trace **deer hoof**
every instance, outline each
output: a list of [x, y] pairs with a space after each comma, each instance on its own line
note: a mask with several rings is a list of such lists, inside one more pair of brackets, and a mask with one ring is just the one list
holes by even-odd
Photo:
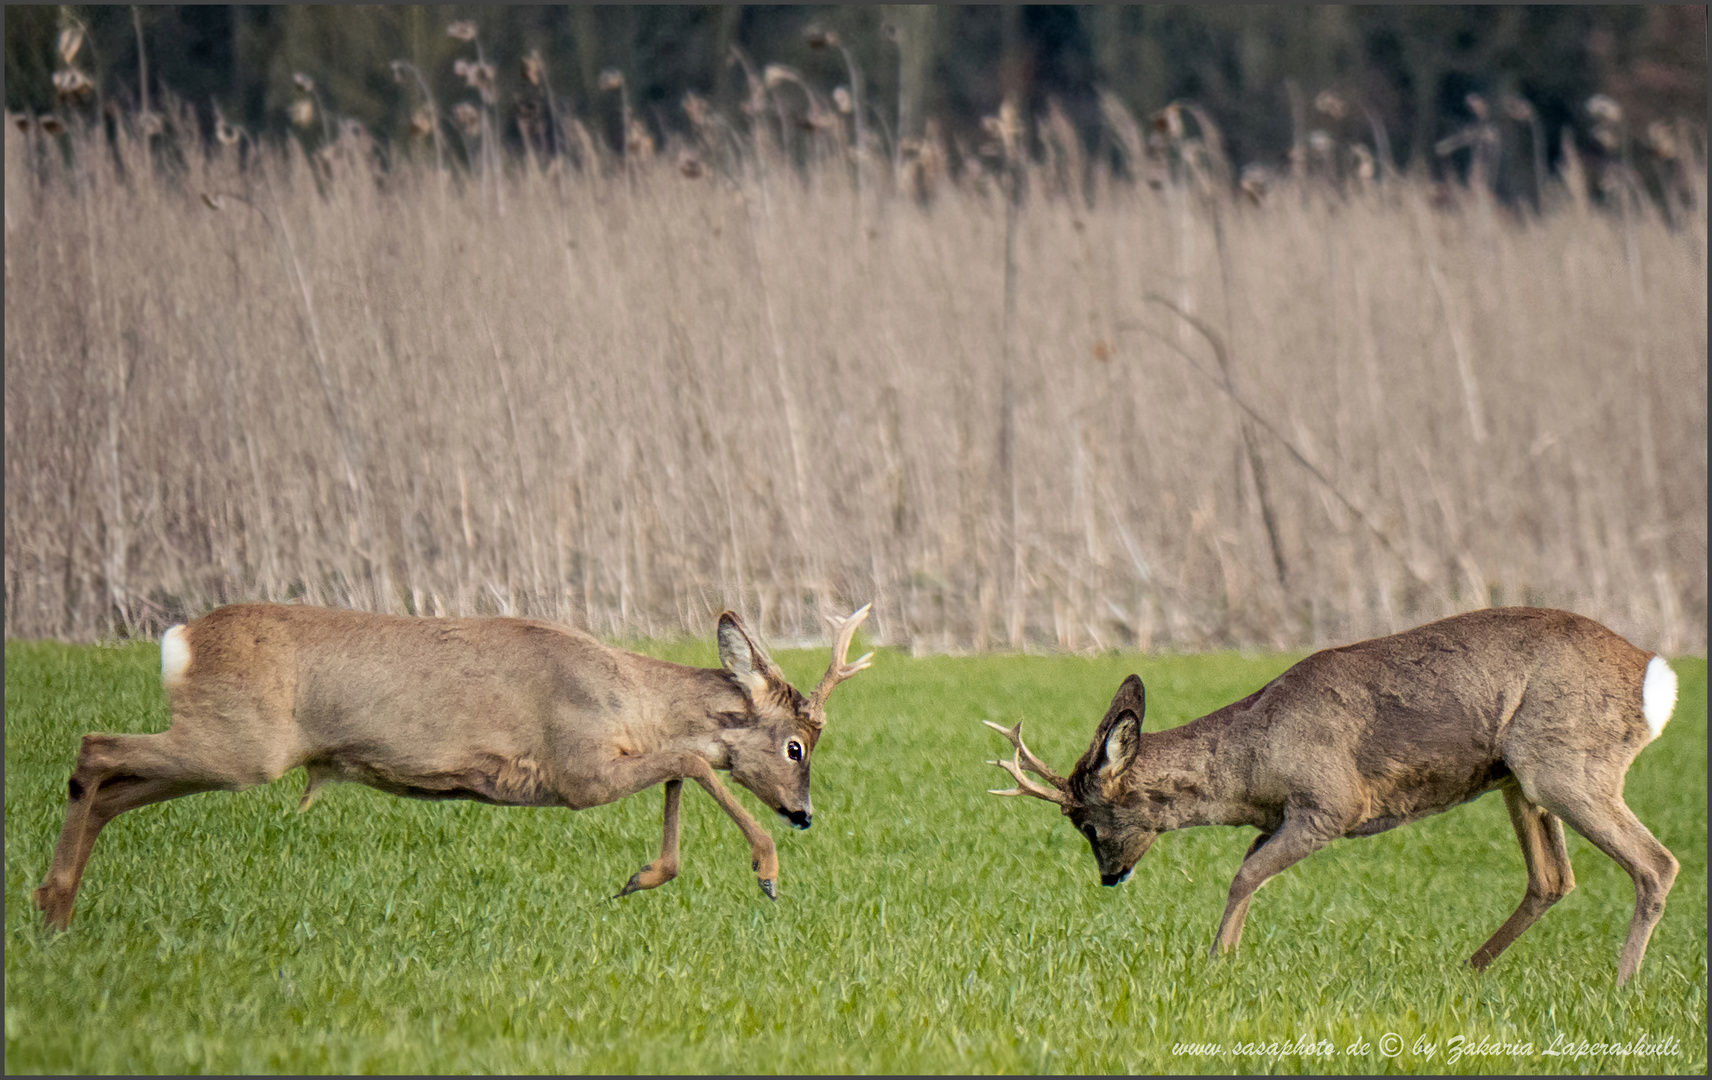
[[619, 893], [614, 896], [615, 899], [624, 897], [642, 889], [641, 878], [641, 872], [639, 871], [631, 876]]
[[776, 901], [776, 879], [761, 878], [759, 884], [762, 892], [771, 900]]
[[53, 931], [68, 931], [71, 921], [72, 903], [51, 890], [49, 886], [44, 885], [33, 892], [34, 905], [44, 913], [47, 927]]

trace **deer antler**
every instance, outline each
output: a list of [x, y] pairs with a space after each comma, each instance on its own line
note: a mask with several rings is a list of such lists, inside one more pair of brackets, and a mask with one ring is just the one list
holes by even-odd
[[831, 693], [838, 684], [871, 665], [872, 652], [866, 653], [855, 661], [847, 663], [846, 658], [855, 630], [867, 618], [872, 604], [866, 604], [845, 618], [826, 616], [836, 634], [830, 666], [809, 698], [809, 712], [815, 727], [824, 727], [824, 708]]
[[1010, 741], [1017, 751], [1017, 760], [1021, 767], [1035, 773], [1061, 791], [1067, 787], [1066, 779], [1041, 761], [1026, 747], [1021, 737], [1021, 721], [1012, 727], [1007, 729], [991, 721], [982, 721], [989, 727], [1003, 735]]
[[1066, 804], [1067, 797], [1064, 791], [1045, 787], [1031, 781], [1025, 776], [1021, 759], [1022, 751], [1019, 747], [1015, 760], [997, 760], [988, 762], [988, 764], [1003, 768], [1016, 780], [1017, 786], [1010, 789], [989, 789], [989, 793], [1002, 796], [1014, 796], [1028, 794], [1062, 806]]

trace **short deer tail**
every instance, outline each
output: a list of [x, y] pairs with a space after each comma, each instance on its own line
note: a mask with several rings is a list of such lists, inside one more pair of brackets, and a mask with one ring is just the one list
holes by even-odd
[[[161, 639], [161, 671], [163, 685], [171, 689], [182, 680], [191, 660], [191, 651], [185, 625], [170, 626]], [[1672, 676], [1672, 693], [1674, 701], [1674, 676]]]
[[1654, 655], [1647, 665], [1642, 690], [1642, 711], [1652, 740], [1657, 738], [1672, 715], [1677, 698], [1678, 686], [1677, 676], [1662, 656]]

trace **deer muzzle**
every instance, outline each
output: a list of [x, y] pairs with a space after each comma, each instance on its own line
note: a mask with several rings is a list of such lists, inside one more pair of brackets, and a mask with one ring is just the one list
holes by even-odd
[[780, 816], [785, 818], [795, 829], [806, 830], [812, 826], [812, 814], [804, 810], [795, 810], [790, 812], [780, 811]]

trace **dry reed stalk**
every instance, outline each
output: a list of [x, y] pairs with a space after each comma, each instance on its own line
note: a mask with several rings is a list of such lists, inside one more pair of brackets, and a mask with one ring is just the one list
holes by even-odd
[[[77, 130], [59, 159], [10, 123], [6, 130], [6, 619], [11, 636], [142, 634], [218, 603], [255, 596], [442, 613], [515, 611], [617, 634], [700, 632], [721, 605], [741, 606], [781, 641], [813, 636], [826, 603], [876, 599], [875, 630], [912, 649], [1296, 646], [1353, 639], [1495, 600], [1572, 606], [1634, 637], [1705, 650], [1705, 206], [1674, 228], [1643, 206], [1630, 219], [1571, 206], [1520, 221], [1411, 209], [1412, 199], [1320, 192], [1236, 208], [1103, 176], [1079, 191], [1029, 178], [1005, 217], [976, 189], [946, 185], [927, 208], [870, 182], [866, 220], [848, 214], [856, 179], [846, 170], [793, 164], [759, 127], [733, 143], [732, 167], [689, 178], [667, 159], [626, 169], [494, 169], [467, 189], [401, 154], [380, 190], [349, 146], [322, 183], [300, 151], [203, 154], [174, 124], [156, 138], [158, 170], [118, 169]], [[1215, 371], [1208, 386], [1178, 354], [1208, 355], [1196, 328], [1146, 299], [1151, 292], [1243, 344], [1238, 409]], [[1276, 529], [1264, 527], [1247, 474], [1243, 421], [1274, 432], [1321, 475], [1286, 462], [1266, 473]], [[1458, 327], [1478, 372], [1486, 440], [1472, 440], [1469, 397], [1443, 367], [1443, 293], [1461, 304]], [[1650, 400], [1658, 499], [1648, 493], [1636, 395]], [[1287, 558], [1294, 611], [1278, 595], [1275, 552]]]

